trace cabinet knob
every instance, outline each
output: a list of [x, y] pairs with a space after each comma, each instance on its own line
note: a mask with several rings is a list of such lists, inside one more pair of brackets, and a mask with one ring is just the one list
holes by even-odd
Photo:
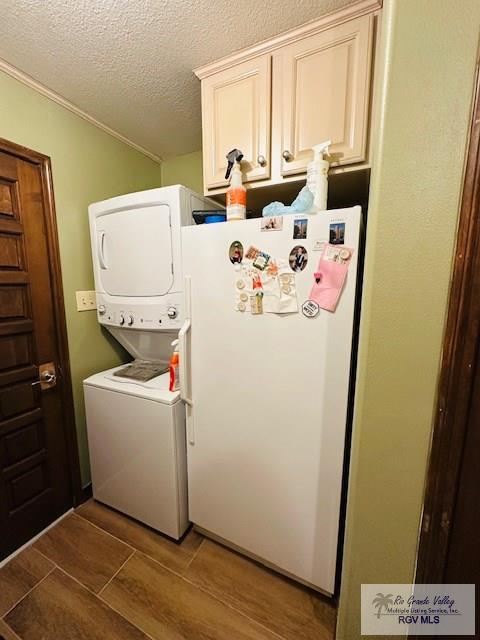
[[267, 162], [265, 156], [261, 155], [258, 155], [257, 160], [258, 164], [263, 167], [264, 166], [268, 163]]
[[283, 159], [287, 162], [290, 162], [293, 158], [293, 156], [290, 151], [286, 150], [284, 150], [282, 154]]

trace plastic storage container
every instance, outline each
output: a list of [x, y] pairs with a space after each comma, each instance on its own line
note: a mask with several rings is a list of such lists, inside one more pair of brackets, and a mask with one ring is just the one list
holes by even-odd
[[224, 222], [226, 221], [226, 215], [224, 214], [215, 214], [211, 215], [207, 215], [205, 218], [205, 224], [209, 224], [213, 223]]

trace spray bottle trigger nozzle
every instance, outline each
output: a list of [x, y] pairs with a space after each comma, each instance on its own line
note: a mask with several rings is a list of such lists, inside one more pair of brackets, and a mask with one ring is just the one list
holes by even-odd
[[226, 156], [228, 163], [226, 172], [225, 179], [228, 180], [233, 166], [235, 162], [240, 163], [243, 158], [243, 154], [240, 150], [235, 148], [229, 152]]
[[313, 145], [312, 148], [314, 155], [314, 160], [323, 160], [324, 154], [329, 155], [329, 147], [332, 143], [332, 140], [327, 140], [315, 145]]

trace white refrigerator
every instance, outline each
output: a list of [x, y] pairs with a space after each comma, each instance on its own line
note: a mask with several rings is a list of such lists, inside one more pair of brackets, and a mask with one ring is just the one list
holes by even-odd
[[[361, 219], [360, 206], [310, 215], [286, 216], [274, 223], [261, 219], [185, 227], [181, 230], [186, 319], [180, 332], [181, 394], [187, 408], [187, 438], [189, 518], [201, 530], [273, 568], [329, 594], [334, 593], [340, 513]], [[327, 249], [348, 251], [349, 259], [344, 286], [334, 312], [308, 304], [313, 284], [320, 279], [319, 262]], [[272, 307], [268, 264], [274, 281], [284, 273], [287, 304]]]

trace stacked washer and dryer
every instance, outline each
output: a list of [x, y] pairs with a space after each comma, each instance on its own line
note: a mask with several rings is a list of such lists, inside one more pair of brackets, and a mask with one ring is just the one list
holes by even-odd
[[89, 215], [98, 320], [134, 358], [132, 363], [95, 374], [84, 381], [86, 416], [94, 498], [176, 539], [182, 536], [188, 525], [186, 449], [185, 436], [185, 410], [179, 391], [169, 392], [168, 362], [172, 351], [171, 343], [177, 336], [184, 320], [181, 242], [181, 226], [194, 224], [192, 211], [217, 209], [221, 206], [182, 186], [176, 185], [117, 197], [89, 206]]

